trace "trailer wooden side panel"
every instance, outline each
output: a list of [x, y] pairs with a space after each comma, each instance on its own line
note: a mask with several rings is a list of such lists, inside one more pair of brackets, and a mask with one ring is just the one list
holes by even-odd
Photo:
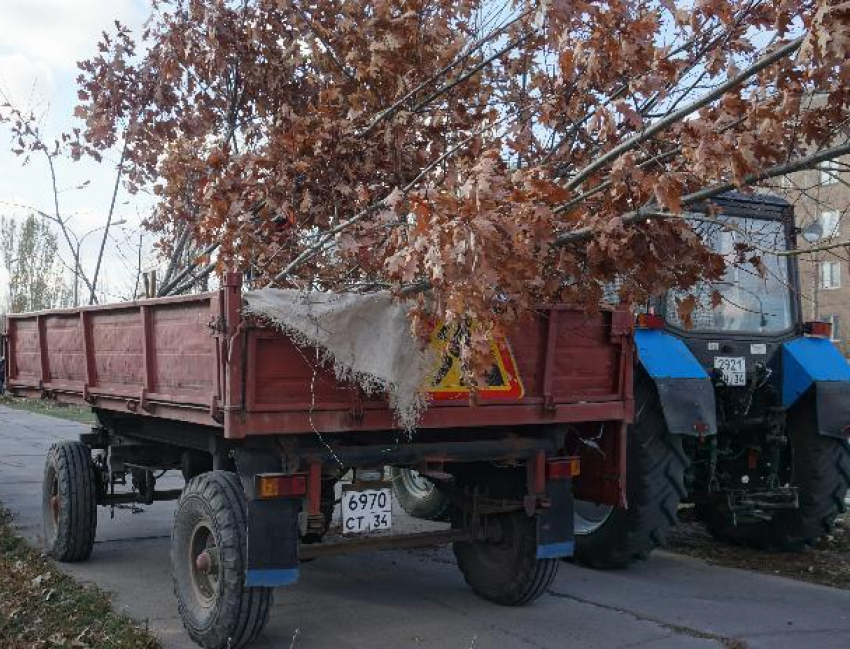
[[[208, 415], [215, 395], [218, 374], [216, 342], [208, 327], [218, 314], [219, 293], [201, 295], [8, 316], [7, 331], [9, 360], [7, 369], [9, 390], [23, 395], [52, 397], [61, 401], [87, 403], [100, 408], [175, 418], [213, 425], [221, 425]], [[208, 411], [206, 416], [198, 416], [197, 410]]]
[[[8, 387], [14, 393], [89, 404], [95, 408], [222, 428], [224, 437], [238, 439], [246, 436], [393, 430], [397, 425], [385, 400], [379, 395], [367, 396], [355, 386], [339, 382], [314, 349], [297, 347], [284, 335], [243, 317], [238, 276], [230, 275], [221, 290], [207, 294], [8, 316]], [[508, 343], [523, 387], [522, 395], [478, 395], [472, 406], [466, 394], [452, 400], [435, 400], [420, 423], [422, 428], [488, 427], [595, 421], [625, 422], [631, 420], [631, 320], [626, 310], [590, 314], [560, 308], [529, 315]]]

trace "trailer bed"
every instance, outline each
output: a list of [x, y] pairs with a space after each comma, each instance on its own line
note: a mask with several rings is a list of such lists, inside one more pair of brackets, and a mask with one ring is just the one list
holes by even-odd
[[[353, 384], [340, 383], [330, 369], [316, 362], [314, 350], [301, 349], [282, 333], [244, 316], [238, 276], [227, 276], [222, 289], [209, 293], [7, 316], [7, 370], [9, 391], [18, 395], [53, 398], [63, 403], [86, 403], [97, 409], [219, 428], [226, 439], [239, 439], [245, 436], [394, 430], [393, 414], [384, 398], [367, 396]], [[472, 405], [468, 398], [434, 400], [418, 426], [424, 428], [511, 426], [592, 421], [629, 422], [632, 418], [631, 376], [632, 368], [631, 317], [625, 309], [589, 314], [560, 307], [528, 315], [518, 334], [508, 341], [523, 388], [521, 397], [477, 398]]]

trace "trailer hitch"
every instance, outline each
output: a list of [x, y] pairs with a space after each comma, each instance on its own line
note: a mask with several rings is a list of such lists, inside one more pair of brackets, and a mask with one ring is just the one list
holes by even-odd
[[799, 493], [796, 487], [784, 487], [765, 491], [747, 491], [739, 490], [726, 492], [728, 508], [737, 524], [740, 519], [756, 521], [770, 521], [774, 512], [782, 510], [793, 510], [799, 508]]

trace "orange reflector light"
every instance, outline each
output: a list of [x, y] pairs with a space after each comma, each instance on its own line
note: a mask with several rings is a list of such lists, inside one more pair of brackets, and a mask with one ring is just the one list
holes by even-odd
[[832, 327], [831, 323], [813, 321], [804, 323], [803, 328], [804, 333], [810, 336], [831, 339]]
[[649, 329], [664, 329], [664, 320], [663, 316], [657, 314], [639, 313], [636, 318], [636, 325], [638, 328]]
[[256, 493], [258, 498], [262, 499], [266, 499], [286, 497], [296, 497], [305, 496], [307, 489], [307, 476], [304, 474], [293, 474], [289, 475], [279, 474], [260, 474], [255, 477]]
[[547, 462], [547, 479], [552, 480], [567, 480], [571, 478], [576, 477], [580, 474], [580, 457], [553, 458]]

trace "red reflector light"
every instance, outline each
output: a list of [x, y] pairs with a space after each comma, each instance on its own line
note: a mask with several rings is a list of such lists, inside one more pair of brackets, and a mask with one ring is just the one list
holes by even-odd
[[305, 496], [307, 489], [307, 476], [304, 474], [293, 474], [289, 475], [277, 474], [260, 474], [255, 477], [256, 493], [258, 498], [263, 499], [286, 497], [294, 497]]
[[571, 478], [576, 477], [580, 474], [580, 458], [576, 457], [569, 457], [565, 458], [558, 458], [547, 461], [547, 479], [552, 480], [567, 480]]
[[813, 321], [804, 323], [803, 328], [804, 333], [810, 336], [826, 338], [831, 338], [832, 328], [831, 323]]
[[664, 325], [664, 320], [663, 316], [657, 314], [641, 313], [636, 316], [636, 325], [638, 328], [651, 329], [663, 329]]
[[751, 448], [748, 453], [748, 469], [753, 470], [757, 469], [758, 465], [758, 454]]

